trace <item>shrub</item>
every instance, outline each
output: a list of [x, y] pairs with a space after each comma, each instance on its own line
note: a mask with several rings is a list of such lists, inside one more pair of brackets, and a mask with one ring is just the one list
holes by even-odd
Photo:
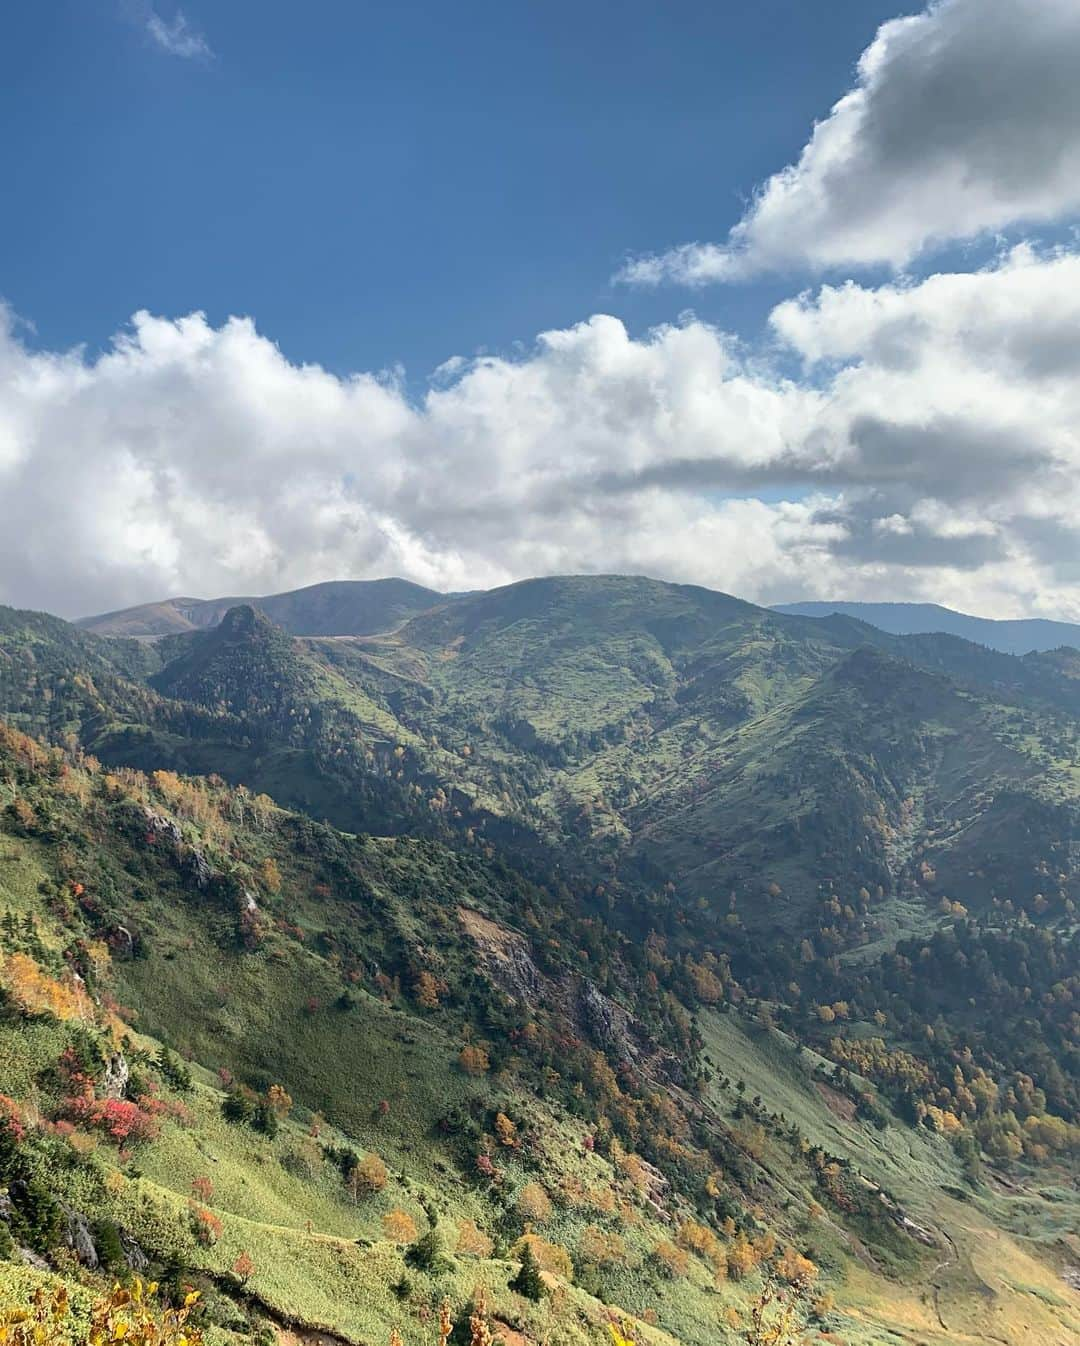
[[349, 1173], [348, 1180], [350, 1191], [355, 1202], [362, 1196], [370, 1196], [380, 1191], [386, 1186], [387, 1178], [386, 1166], [376, 1154], [369, 1153], [356, 1163]]
[[82, 1095], [65, 1100], [62, 1110], [70, 1120], [81, 1126], [98, 1131], [119, 1145], [144, 1143], [155, 1139], [159, 1133], [158, 1121], [144, 1105], [145, 1099], [137, 1103], [122, 1099], [96, 1099], [91, 1096]]
[[61, 1285], [50, 1294], [40, 1287], [26, 1306], [0, 1310], [0, 1339], [10, 1346], [63, 1346], [75, 1339], [104, 1343], [138, 1342], [140, 1346], [203, 1346], [203, 1333], [191, 1324], [190, 1317], [198, 1306], [200, 1292], [188, 1290], [178, 1307], [157, 1307], [155, 1285], [147, 1286], [137, 1277], [129, 1288], [116, 1286], [108, 1296], [97, 1299], [92, 1306], [89, 1329], [74, 1322], [67, 1287]]
[[688, 1272], [690, 1263], [688, 1253], [669, 1240], [663, 1240], [654, 1247], [651, 1253], [651, 1257], [653, 1262], [662, 1275], [670, 1279], [682, 1277]]
[[466, 1255], [484, 1258], [489, 1257], [493, 1250], [493, 1241], [481, 1231], [473, 1220], [463, 1218], [458, 1224], [458, 1236], [456, 1251], [459, 1255]]
[[403, 1210], [396, 1208], [385, 1214], [382, 1222], [383, 1234], [388, 1241], [403, 1245], [410, 1244], [416, 1239], [417, 1229], [415, 1221]]
[[200, 1245], [208, 1247], [214, 1245], [220, 1237], [223, 1229], [222, 1221], [209, 1209], [192, 1202], [190, 1209], [190, 1216], [192, 1231], [196, 1240]]
[[517, 1198], [517, 1209], [522, 1219], [528, 1224], [543, 1224], [552, 1216], [552, 1204], [544, 1188], [538, 1182], [529, 1182], [522, 1187]]

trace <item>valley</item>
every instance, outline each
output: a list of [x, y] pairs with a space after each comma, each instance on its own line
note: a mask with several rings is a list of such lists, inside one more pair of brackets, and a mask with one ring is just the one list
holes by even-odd
[[[354, 1346], [435, 1341], [443, 1303], [464, 1333], [478, 1306], [506, 1343], [666, 1342], [1063, 1343], [1080, 1335], [1077, 1162], [1080, 1157], [1080, 849], [1080, 654], [1069, 648], [1015, 657], [944, 634], [892, 634], [848, 617], [780, 614], [713, 591], [624, 576], [578, 576], [447, 597], [382, 581], [350, 612], [351, 590], [236, 603], [196, 621], [123, 616], [112, 635], [43, 615], [0, 608], [0, 1158], [1, 1294], [65, 1284], [78, 1318], [115, 1276], [152, 1275], [166, 1298], [198, 1290], [197, 1327], [211, 1343], [329, 1338]], [[787, 1338], [762, 1335], [788, 1309]]]

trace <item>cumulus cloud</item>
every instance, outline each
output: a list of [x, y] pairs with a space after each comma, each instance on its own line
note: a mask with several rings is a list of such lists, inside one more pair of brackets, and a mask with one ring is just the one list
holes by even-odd
[[629, 261], [619, 279], [651, 285], [666, 281], [695, 285], [741, 279], [764, 271], [881, 265], [901, 268], [926, 248], [951, 240], [969, 239], [1014, 225], [1052, 222], [1080, 212], [1080, 7], [1075, 0], [937, 0], [920, 14], [886, 22], [859, 60], [856, 84], [815, 127], [797, 162], [770, 177], [724, 243], [694, 243]]
[[177, 10], [172, 20], [166, 20], [150, 7], [145, 13], [145, 26], [147, 32], [157, 47], [171, 55], [184, 59], [209, 59], [213, 54], [204, 36], [195, 29], [181, 10]]
[[441, 589], [491, 585], [539, 573], [607, 570], [641, 572], [718, 587], [761, 601], [818, 596], [927, 598], [1002, 616], [1027, 610], [1080, 618], [1076, 584], [1080, 472], [1080, 254], [1019, 248], [978, 273], [936, 275], [916, 284], [827, 286], [774, 309], [773, 340], [802, 373], [788, 378], [714, 328], [693, 319], [633, 338], [618, 319], [604, 315], [542, 336], [525, 356], [452, 361], [441, 368], [423, 398], [411, 400], [395, 376], [366, 373], [340, 378], [316, 365], [294, 365], [245, 318], [214, 327], [199, 313], [172, 320], [141, 313], [100, 357], [31, 350], [9, 325], [0, 336], [0, 600], [75, 615], [176, 594], [264, 593], [332, 577], [400, 574]]

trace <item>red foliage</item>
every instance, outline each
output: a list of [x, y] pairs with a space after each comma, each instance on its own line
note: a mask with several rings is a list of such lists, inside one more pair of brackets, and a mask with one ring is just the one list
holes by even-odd
[[68, 1119], [81, 1126], [96, 1130], [118, 1144], [129, 1142], [136, 1144], [151, 1141], [159, 1135], [159, 1125], [153, 1113], [136, 1103], [120, 1099], [95, 1099], [91, 1092], [88, 1097], [85, 1093], [69, 1097], [62, 1106], [62, 1110]]
[[206, 1175], [200, 1175], [193, 1179], [191, 1186], [193, 1195], [203, 1202], [211, 1202], [214, 1192], [214, 1185], [212, 1179]]
[[204, 1246], [211, 1246], [216, 1243], [222, 1233], [223, 1227], [221, 1220], [207, 1208], [192, 1203], [191, 1210], [191, 1219], [193, 1232], [197, 1241]]
[[25, 1137], [25, 1129], [20, 1120], [18, 1106], [12, 1099], [5, 1095], [0, 1094], [0, 1125], [5, 1126], [16, 1142], [21, 1142]]

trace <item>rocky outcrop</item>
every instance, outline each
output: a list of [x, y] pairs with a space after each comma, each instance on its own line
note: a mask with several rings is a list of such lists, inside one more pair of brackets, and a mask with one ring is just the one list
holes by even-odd
[[100, 1260], [89, 1221], [85, 1216], [63, 1202], [59, 1203], [63, 1219], [63, 1237], [65, 1245], [72, 1251], [80, 1263], [90, 1270], [96, 1270], [100, 1264]]
[[156, 843], [164, 840], [173, 847], [180, 865], [192, 878], [200, 890], [206, 889], [215, 877], [216, 872], [203, 853], [197, 848], [186, 843], [182, 829], [175, 820], [147, 806], [143, 810], [148, 836]]
[[532, 959], [525, 938], [472, 909], [460, 907], [458, 911], [459, 918], [467, 932], [475, 941], [484, 960], [486, 970], [494, 982], [514, 998], [533, 1006], [543, 993], [543, 978]]
[[130, 1074], [130, 1068], [122, 1052], [116, 1052], [107, 1060], [101, 1081], [101, 1092], [105, 1097], [116, 1100], [122, 1099], [125, 1095], [127, 1085]]
[[630, 1030], [631, 1020], [629, 1014], [603, 993], [590, 981], [582, 981], [579, 1002], [581, 1017], [588, 1033], [603, 1050], [610, 1053], [622, 1064], [636, 1064], [639, 1052]]
[[144, 1274], [149, 1267], [149, 1258], [132, 1234], [123, 1228], [118, 1228], [117, 1232], [127, 1266], [134, 1274]]

